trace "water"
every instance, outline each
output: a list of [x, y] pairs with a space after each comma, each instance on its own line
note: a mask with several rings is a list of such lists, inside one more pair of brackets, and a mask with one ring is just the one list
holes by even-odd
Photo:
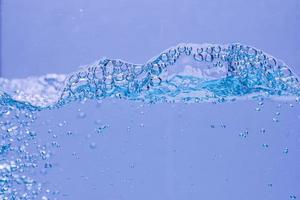
[[299, 79], [285, 63], [256, 48], [239, 44], [220, 45], [216, 44], [180, 44], [164, 51], [144, 64], [135, 64], [116, 59], [103, 58], [68, 75], [49, 74], [41, 77], [29, 77], [25, 79], [1, 79], [1, 115], [0, 182], [2, 199], [189, 199], [294, 199], [299, 195], [299, 142], [300, 118], [299, 105], [300, 89]]

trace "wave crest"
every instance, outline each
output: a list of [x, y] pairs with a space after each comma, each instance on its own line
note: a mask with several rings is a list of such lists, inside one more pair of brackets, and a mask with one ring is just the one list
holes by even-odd
[[275, 97], [281, 96], [289, 97], [300, 96], [299, 79], [286, 64], [262, 51], [246, 45], [236, 44], [221, 45], [215, 44], [180, 44], [164, 51], [144, 64], [135, 64], [116, 59], [101, 59], [89, 65], [82, 67], [77, 71], [68, 75], [48, 75], [40, 77], [15, 80], [0, 79], [2, 93], [0, 103], [5, 104], [18, 102], [38, 108], [50, 108], [64, 105], [69, 102], [85, 98], [94, 99], [103, 99], [109, 97], [113, 97], [144, 101], [151, 103], [165, 101], [169, 102], [184, 101], [208, 101], [212, 100], [223, 101], [227, 99], [232, 99], [252, 96]]

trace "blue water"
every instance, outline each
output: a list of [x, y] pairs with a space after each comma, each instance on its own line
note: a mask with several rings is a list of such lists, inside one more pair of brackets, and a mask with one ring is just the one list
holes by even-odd
[[[240, 44], [229, 44], [225, 45], [211, 44], [180, 44], [164, 51], [144, 64], [135, 64], [117, 59], [103, 58], [81, 68], [77, 71], [69, 74], [50, 74], [40, 77], [29, 77], [25, 79], [0, 79], [1, 130], [0, 163], [0, 199], [65, 199], [64, 192], [56, 189], [47, 189], [43, 176], [51, 169], [55, 167], [52, 158], [51, 149], [61, 146], [56, 141], [46, 142], [39, 138], [39, 132], [33, 128], [40, 115], [46, 112], [55, 112], [73, 104], [90, 100], [95, 100], [99, 105], [109, 102], [122, 106], [122, 102], [144, 103], [142, 105], [163, 105], [167, 103], [175, 106], [198, 103], [202, 106], [208, 104], [230, 104], [234, 102], [253, 101], [257, 105], [254, 112], [259, 112], [263, 107], [266, 101], [276, 102], [277, 106], [283, 104], [291, 107], [298, 106], [300, 98], [300, 85], [298, 77], [284, 62], [256, 48]], [[95, 122], [97, 126], [96, 132], [100, 135], [111, 128], [109, 124], [101, 122]], [[238, 132], [239, 138], [248, 138], [249, 132], [247, 128]], [[295, 193], [299, 191], [286, 191], [287, 199], [296, 199]], [[273, 123], [278, 123], [281, 113], [277, 110], [272, 118]], [[78, 119], [85, 119], [86, 114], [78, 109]], [[58, 127], [66, 127], [67, 121], [63, 120], [58, 123]], [[269, 149], [269, 143], [261, 143], [261, 149]], [[58, 137], [51, 128], [47, 132], [54, 138]], [[98, 145], [92, 141], [88, 146], [93, 150]], [[282, 147], [282, 153], [289, 154], [289, 147]], [[205, 124], [214, 130], [217, 125], [213, 124]], [[220, 124], [220, 128], [226, 129], [227, 124]], [[66, 135], [72, 135], [74, 131], [69, 130]], [[139, 123], [140, 128], [144, 128], [145, 123]], [[298, 126], [294, 125], [294, 129], [299, 131]], [[268, 187], [272, 187], [272, 183], [268, 183]], [[262, 135], [265, 131], [261, 127]], [[35, 175], [38, 171], [42, 175]], [[130, 125], [126, 129], [131, 130]]]

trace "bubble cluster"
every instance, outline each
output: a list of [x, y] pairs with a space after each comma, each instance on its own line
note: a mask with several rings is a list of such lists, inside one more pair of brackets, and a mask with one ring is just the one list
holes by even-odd
[[[220, 102], [241, 97], [288, 97], [299, 98], [300, 94], [298, 77], [281, 61], [257, 49], [246, 45], [236, 44], [223, 45], [211, 44], [182, 44], [168, 49], [144, 64], [134, 64], [115, 59], [104, 58], [82, 68], [76, 72], [69, 75], [49, 75], [37, 78], [21, 80], [12, 80], [0, 79], [2, 93], [0, 99], [0, 105], [12, 104], [33, 109], [51, 108], [60, 106], [72, 101], [89, 99], [120, 98], [143, 101], [152, 103], [159, 102], [171, 102], [182, 101], [187, 102], [216, 101]], [[32, 89], [31, 85], [38, 85], [37, 89]], [[84, 117], [84, 113], [79, 113], [80, 117]]]
[[38, 180], [34, 179], [35, 175], [38, 171], [45, 172], [46, 169], [53, 167], [49, 160], [51, 153], [46, 145], [38, 144], [35, 140], [38, 133], [30, 129], [30, 125], [36, 120], [36, 114], [33, 112], [8, 106], [0, 106], [0, 129], [1, 133], [0, 148], [0, 199], [6, 200], [15, 199], [21, 199], [28, 200], [35, 199], [46, 193], [42, 183]]

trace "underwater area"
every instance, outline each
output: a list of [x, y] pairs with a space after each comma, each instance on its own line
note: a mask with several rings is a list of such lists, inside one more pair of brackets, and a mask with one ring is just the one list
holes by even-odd
[[[217, 25], [215, 29], [203, 22], [202, 28], [196, 25], [198, 13], [192, 12], [201, 6], [195, 1], [171, 4], [173, 10], [186, 15], [178, 15], [164, 9], [170, 5], [168, 1], [159, 3], [163, 8], [158, 8], [156, 2], [141, 4], [134, 7], [128, 2], [118, 1], [114, 4], [105, 0], [101, 5], [77, 0], [73, 2], [66, 1], [66, 6], [58, 1], [49, 1], [42, 5], [30, 0], [27, 5], [15, 0], [2, 2], [1, 60], [0, 95], [0, 200], [75, 200], [79, 199], [132, 200], [136, 199], [163, 200], [188, 199], [249, 200], [257, 199], [272, 200], [297, 200], [300, 196], [300, 80], [298, 36], [294, 34], [292, 27], [299, 22], [293, 18], [300, 4], [290, 0], [274, 18], [292, 17], [288, 22], [278, 20], [278, 29], [285, 25], [286, 31], [277, 31], [273, 36], [267, 32], [259, 32], [259, 36], [252, 35], [263, 26], [277, 28], [273, 21], [256, 23], [261, 16], [267, 20], [270, 12], [280, 9], [280, 1], [249, 4], [249, 10], [255, 10], [260, 14], [252, 18], [247, 26], [252, 25], [253, 31], [243, 35], [234, 29], [227, 32], [227, 26]], [[225, 12], [223, 3], [203, 2], [204, 8], [217, 9], [221, 18]], [[114, 13], [102, 18], [110, 11], [119, 11], [120, 7], [128, 11], [125, 18], [119, 21], [120, 14]], [[232, 9], [246, 6], [235, 0], [227, 7]], [[111, 32], [124, 29], [122, 42]], [[130, 21], [133, 9], [142, 21]], [[159, 9], [154, 14], [142, 15], [150, 7]], [[235, 19], [237, 15], [226, 14], [223, 20]], [[177, 25], [168, 21], [171, 14], [177, 21]], [[188, 19], [194, 17], [196, 23], [188, 26]], [[220, 29], [224, 31], [222, 36], [213, 34]], [[204, 9], [201, 18], [211, 15]], [[32, 13], [25, 12], [26, 8], [36, 8]], [[149, 32], [140, 30], [148, 30], [144, 23], [155, 30]], [[179, 27], [188, 34], [184, 36], [178, 31]], [[13, 31], [17, 22], [20, 33]], [[111, 29], [111, 22], [120, 26]], [[201, 31], [203, 39], [197, 40]], [[103, 43], [95, 44], [102, 37]], [[246, 28], [242, 24], [233, 26]], [[281, 34], [287, 36], [280, 41]], [[103, 13], [99, 15], [99, 8]]]

